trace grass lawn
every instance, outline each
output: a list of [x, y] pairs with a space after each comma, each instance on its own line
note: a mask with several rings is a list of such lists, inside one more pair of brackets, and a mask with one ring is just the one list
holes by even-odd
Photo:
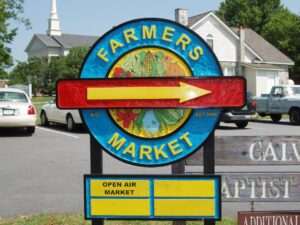
[[[28, 216], [20, 216], [15, 218], [7, 219], [0, 219], [0, 225], [91, 225], [91, 221], [85, 221], [82, 214], [69, 215], [63, 214], [44, 214], [46, 215]], [[168, 221], [105, 221], [104, 224], [107, 225], [172, 225], [172, 222]], [[236, 220], [230, 219], [224, 219], [223, 221], [215, 223], [218, 225], [235, 225], [237, 224]], [[203, 222], [194, 221], [192, 222], [188, 222], [187, 225], [203, 225]]]
[[56, 97], [52, 96], [54, 97], [32, 97], [32, 99], [31, 100], [34, 105], [35, 109], [36, 109], [37, 117], [37, 124], [40, 124], [40, 117], [39, 119], [40, 111], [42, 106], [50, 101], [51, 101]]

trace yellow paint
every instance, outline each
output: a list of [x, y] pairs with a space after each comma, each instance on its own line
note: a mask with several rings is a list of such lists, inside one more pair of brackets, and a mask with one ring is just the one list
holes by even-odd
[[124, 36], [125, 39], [127, 44], [131, 43], [130, 42], [130, 38], [131, 39], [135, 41], [138, 41], [138, 39], [135, 35], [135, 29], [131, 28], [133, 29], [124, 30], [126, 31], [123, 32]]
[[214, 200], [196, 199], [155, 199], [154, 202], [155, 208], [154, 212], [155, 216], [215, 216], [215, 207]]
[[160, 160], [160, 156], [161, 156], [166, 159], [168, 158], [168, 157], [163, 150], [165, 146], [165, 144], [161, 145], [159, 148], [156, 146], [154, 146], [155, 159], [158, 160]]
[[92, 199], [91, 202], [91, 215], [94, 216], [100, 215], [103, 216], [110, 216], [108, 215], [117, 216], [150, 216], [150, 200], [148, 199]]
[[181, 149], [177, 149], [181, 147], [180, 146], [178, 143], [177, 139], [174, 140], [168, 143], [168, 146], [171, 152], [174, 156], [182, 152], [184, 151]]
[[152, 150], [152, 147], [150, 146], [141, 145], [140, 148], [140, 152], [139, 159], [142, 159], [140, 160], [144, 159], [144, 157], [145, 155], [148, 160], [152, 160], [151, 154]]
[[176, 46], [181, 44], [181, 47], [184, 52], [186, 50], [186, 46], [190, 44], [191, 43], [191, 39], [185, 34], [182, 34], [176, 43]]
[[124, 138], [119, 139], [119, 133], [115, 132], [117, 133], [114, 133], [114, 134], [108, 142], [108, 144], [112, 145], [112, 147], [116, 148], [117, 150], [121, 150], [120, 149], [124, 144], [126, 141], [126, 139]]
[[182, 135], [179, 139], [181, 140], [185, 140], [188, 146], [190, 147], [194, 146], [193, 145], [190, 139], [188, 138], [189, 132], [186, 132], [186, 133]]
[[177, 139], [172, 140], [165, 144], [151, 146], [149, 145], [137, 145], [133, 142], [125, 143], [128, 141], [119, 134], [119, 133], [115, 132], [109, 140], [108, 143], [109, 144], [118, 151], [121, 150], [123, 155], [129, 154], [133, 159], [137, 157], [141, 160], [145, 159], [150, 161], [153, 160], [161, 160], [162, 158], [167, 159], [171, 155], [177, 155], [183, 152], [182, 145], [186, 144], [188, 147], [192, 147], [194, 145], [188, 137], [189, 133], [188, 131]]
[[116, 49], [124, 46], [123, 44], [113, 39], [111, 39], [110, 42], [111, 49], [113, 54], [116, 52]]
[[196, 61], [197, 60], [203, 55], [203, 51], [201, 47], [199, 46], [196, 47], [192, 50], [189, 52], [189, 56], [192, 60]]
[[156, 26], [154, 25], [152, 25], [149, 31], [149, 27], [147, 26], [142, 26], [142, 38], [145, 39], [156, 39]]
[[[91, 198], [92, 197], [145, 197], [149, 197], [150, 195], [150, 189], [149, 191], [150, 182], [147, 180], [91, 180], [90, 187]], [[109, 191], [115, 191], [117, 190], [126, 190], [125, 194], [121, 193], [117, 193], [111, 192]]]
[[181, 82], [180, 83], [180, 87], [124, 87], [102, 88], [87, 88], [87, 100], [149, 100], [153, 99], [154, 100], [159, 99], [163, 100], [172, 99], [179, 99], [180, 104], [181, 103], [212, 93], [211, 91], [200, 88]]
[[162, 37], [162, 40], [169, 42], [173, 42], [172, 41], [171, 37], [174, 35], [175, 29], [170, 27], [165, 27]]
[[215, 197], [214, 182], [213, 180], [183, 180], [185, 181], [177, 180], [155, 180], [154, 183], [154, 197]]
[[97, 54], [97, 56], [105, 62], [108, 62], [109, 61], [107, 57], [106, 57], [108, 53], [109, 52], [104, 52], [104, 48], [101, 48]]
[[[123, 122], [117, 119], [118, 117], [116, 113], [121, 110], [112, 109], [107, 110], [111, 116], [116, 124], [118, 124], [121, 128], [125, 130], [129, 133], [135, 136], [145, 138], [149, 138], [162, 137], [171, 133], [175, 131], [184, 124], [189, 117], [192, 111], [191, 109], [183, 109], [183, 116], [177, 123], [173, 124], [161, 124], [162, 129], [158, 129], [156, 133], [147, 132], [144, 126], [140, 129], [136, 126], [131, 125], [127, 128], [123, 128]], [[148, 46], [144, 48], [138, 49], [131, 52], [126, 55], [118, 60], [110, 71], [108, 76], [109, 78], [113, 77], [114, 72], [116, 68], [121, 67], [119, 68], [124, 68], [128, 65], [128, 61], [135, 57], [140, 57], [140, 55], [144, 54], [149, 51], [155, 56], [162, 53], [165, 57], [163, 59], [168, 61], [172, 60], [178, 66], [182, 72], [175, 75], [182, 76], [191, 76], [191, 72], [183, 61], [176, 55], [169, 51], [162, 49], [153, 47], [149, 48]], [[141, 109], [133, 109], [133, 113], [139, 113]], [[133, 77], [139, 77], [145, 74], [133, 74]]]
[[128, 147], [121, 153], [125, 155], [126, 154], [130, 154], [132, 158], [135, 158], [135, 144], [133, 143], [129, 144]]

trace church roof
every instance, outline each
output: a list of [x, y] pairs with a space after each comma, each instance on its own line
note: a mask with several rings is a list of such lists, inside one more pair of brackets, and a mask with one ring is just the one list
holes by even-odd
[[[60, 36], [50, 36], [46, 34], [35, 34], [32, 40], [35, 38], [39, 39], [46, 47], [66, 48], [69, 49], [73, 47], [83, 46], [92, 47], [93, 44], [97, 41], [99, 37], [95, 36], [91, 36], [72, 34], [63, 34]], [[28, 51], [30, 47], [31, 42], [30, 42], [25, 51]]]
[[48, 47], [61, 47], [52, 37], [44, 34], [36, 34], [35, 36], [44, 44]]
[[97, 41], [99, 37], [93, 36], [80, 35], [68, 34], [63, 34], [60, 36], [52, 36], [53, 39], [64, 48], [70, 48], [80, 46], [92, 47], [93, 44]]

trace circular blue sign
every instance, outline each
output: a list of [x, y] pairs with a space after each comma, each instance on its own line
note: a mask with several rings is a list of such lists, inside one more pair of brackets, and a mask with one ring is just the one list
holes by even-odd
[[[129, 77], [168, 77], [177, 76], [211, 77], [222, 76], [222, 71], [217, 58], [205, 42], [193, 31], [179, 24], [169, 20], [148, 18], [130, 21], [114, 28], [101, 37], [91, 49], [83, 65], [80, 78], [104, 78], [121, 77], [125, 79]], [[142, 166], [160, 166], [173, 163], [193, 153], [202, 146], [217, 124], [222, 110], [218, 108], [184, 109], [179, 108], [171, 109], [144, 109], [84, 109], [80, 110], [82, 118], [91, 134], [109, 154], [125, 162]]]

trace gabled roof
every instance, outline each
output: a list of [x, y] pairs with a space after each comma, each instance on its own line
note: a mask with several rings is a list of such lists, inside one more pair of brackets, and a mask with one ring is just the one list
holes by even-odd
[[63, 34], [60, 36], [52, 36], [53, 39], [63, 47], [66, 48], [70, 48], [79, 46], [83, 46], [92, 47], [93, 44], [97, 41], [99, 37], [93, 36], [78, 35], [70, 34]]
[[[249, 45], [256, 53], [262, 57], [265, 62], [272, 63], [294, 64], [294, 62], [270, 43], [261, 36], [251, 29], [249, 28], [244, 28], [245, 38], [245, 43]], [[238, 34], [238, 28], [230, 28], [237, 34]]]
[[60, 36], [51, 36], [44, 34], [35, 34], [25, 50], [27, 53], [33, 42], [35, 39], [39, 39], [46, 47], [50, 47], [65, 48], [69, 49], [73, 47], [83, 46], [92, 47], [92, 45], [96, 42], [99, 37], [94, 36], [90, 36], [69, 34], [63, 34]]
[[[294, 65], [294, 62], [288, 57], [281, 52], [275, 47], [267, 41], [261, 36], [249, 28], [244, 28], [245, 34], [245, 44], [247, 48], [255, 54], [258, 58], [262, 60], [262, 62], [261, 63], [280, 64]], [[238, 28], [231, 28], [229, 27], [222, 21], [211, 11], [204, 13], [189, 18], [188, 26], [192, 29], [193, 29], [193, 27], [200, 23], [200, 21], [209, 16], [214, 16], [226, 29], [230, 31], [230, 32], [235, 38], [239, 39], [238, 30]]]
[[48, 47], [60, 47], [60, 45], [50, 36], [43, 34], [35, 34], [36, 38], [37, 38], [41, 41]]
[[193, 16], [188, 18], [188, 27], [190, 27], [196, 23], [200, 20], [204, 18], [206, 16], [212, 12], [213, 11], [209, 11], [207, 12]]

